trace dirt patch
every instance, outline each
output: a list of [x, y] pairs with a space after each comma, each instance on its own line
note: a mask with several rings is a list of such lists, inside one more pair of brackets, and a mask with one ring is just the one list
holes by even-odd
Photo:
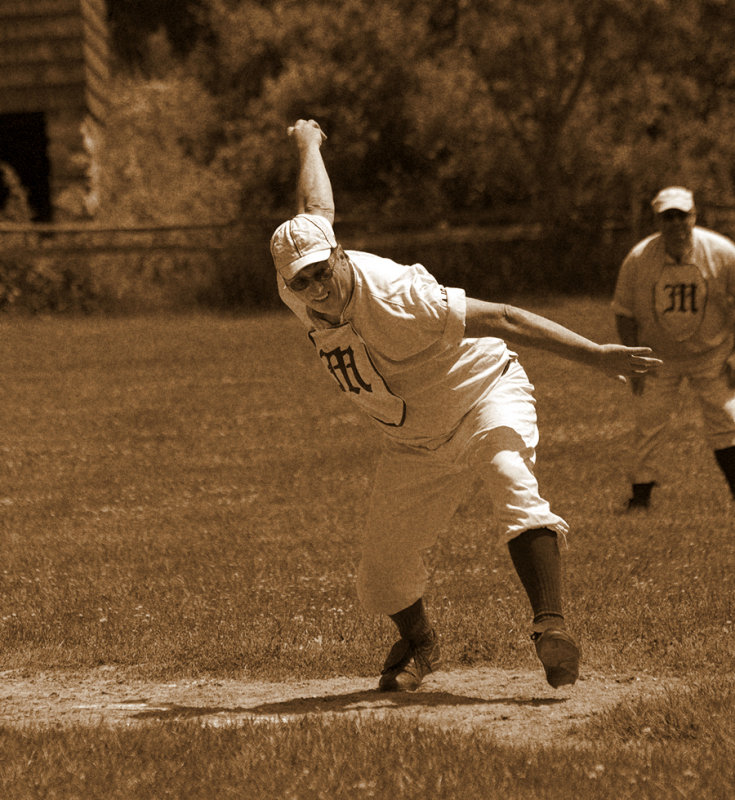
[[356, 718], [412, 719], [419, 724], [486, 733], [506, 742], [559, 741], [589, 719], [625, 700], [662, 691], [662, 682], [650, 676], [587, 674], [573, 686], [555, 690], [548, 686], [539, 672], [482, 668], [438, 672], [430, 676], [418, 692], [401, 694], [376, 692], [374, 678], [342, 678], [302, 681], [281, 684], [232, 680], [200, 679], [161, 683], [131, 680], [112, 668], [102, 668], [82, 674], [58, 671], [30, 674], [24, 671], [0, 671], [0, 725], [19, 725], [126, 724], [197, 719], [203, 724], [219, 726], [255, 723], [287, 723], [309, 716], [349, 716]]

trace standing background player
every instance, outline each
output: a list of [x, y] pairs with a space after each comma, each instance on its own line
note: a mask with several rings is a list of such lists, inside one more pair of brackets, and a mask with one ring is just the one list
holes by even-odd
[[626, 257], [619, 272], [612, 305], [621, 342], [630, 346], [645, 344], [653, 348], [664, 360], [664, 366], [651, 378], [637, 377], [631, 381], [635, 425], [631, 472], [632, 495], [626, 504], [629, 509], [649, 507], [652, 490], [661, 479], [659, 472], [660, 452], [681, 384], [687, 380], [701, 407], [707, 440], [734, 497], [735, 493], [735, 363], [733, 325], [733, 305], [735, 301], [735, 244], [726, 237], [697, 226], [693, 193], [684, 187], [672, 186], [661, 190], [651, 202], [660, 231], [638, 243]]
[[366, 610], [390, 616], [401, 635], [385, 661], [378, 687], [383, 690], [414, 690], [439, 663], [439, 644], [423, 601], [428, 578], [421, 552], [433, 544], [479, 475], [492, 497], [497, 533], [505, 543], [533, 610], [533, 639], [549, 683], [554, 687], [573, 683], [578, 676], [579, 648], [565, 626], [561, 593], [561, 565], [557, 536], [567, 534], [567, 525], [540, 495], [533, 469], [538, 438], [533, 387], [504, 339], [535, 346], [597, 368], [613, 377], [641, 374], [660, 363], [646, 346], [599, 345], [541, 317], [514, 307], [467, 298], [461, 289], [442, 287], [422, 265], [405, 266], [372, 254], [342, 250], [333, 233], [334, 205], [332, 191], [320, 149], [325, 138], [316, 122], [299, 120], [289, 131], [299, 151], [298, 214], [278, 227], [270, 241], [281, 297], [303, 323], [320, 360], [342, 391], [373, 419], [385, 437], [369, 502], [364, 512], [357, 594]]

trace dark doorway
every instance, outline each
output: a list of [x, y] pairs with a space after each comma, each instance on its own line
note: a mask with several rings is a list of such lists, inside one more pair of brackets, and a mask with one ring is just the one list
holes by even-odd
[[[33, 213], [34, 220], [40, 222], [49, 222], [52, 218], [52, 210], [50, 192], [50, 165], [48, 157], [45, 117], [43, 113], [27, 113], [23, 114], [0, 114], [0, 160], [10, 165], [16, 173], [28, 194], [28, 201]], [[9, 190], [0, 173], [0, 210], [8, 200]]]

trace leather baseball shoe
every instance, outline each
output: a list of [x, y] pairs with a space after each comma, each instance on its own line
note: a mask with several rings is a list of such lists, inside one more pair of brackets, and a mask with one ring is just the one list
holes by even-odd
[[656, 481], [644, 483], [636, 483], [632, 484], [632, 495], [627, 501], [625, 508], [626, 511], [648, 510], [650, 503], [652, 489], [659, 485]]
[[579, 666], [580, 650], [572, 636], [564, 629], [549, 628], [541, 632], [534, 632], [531, 637], [534, 642], [537, 655], [544, 666], [547, 682], [554, 688], [575, 683], [579, 674]]
[[429, 673], [439, 668], [440, 664], [440, 650], [436, 633], [432, 630], [430, 637], [418, 644], [413, 644], [408, 640], [402, 638], [395, 643], [390, 651], [383, 667], [378, 687], [382, 691], [415, 691], [420, 685], [424, 677]]

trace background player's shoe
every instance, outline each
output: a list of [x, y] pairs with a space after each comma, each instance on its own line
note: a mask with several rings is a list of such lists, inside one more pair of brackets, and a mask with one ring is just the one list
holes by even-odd
[[382, 691], [413, 691], [417, 689], [426, 675], [440, 667], [440, 650], [436, 633], [432, 630], [430, 636], [425, 641], [415, 644], [404, 638], [399, 639], [391, 649], [382, 670], [378, 688]]
[[579, 666], [580, 650], [572, 636], [565, 630], [553, 628], [549, 628], [541, 632], [534, 632], [531, 637], [534, 642], [537, 655], [544, 666], [547, 682], [554, 688], [572, 684], [577, 680], [579, 673]]
[[646, 483], [636, 483], [632, 484], [632, 497], [629, 498], [626, 505], [626, 510], [630, 511], [640, 509], [649, 509], [651, 493], [657, 484], [655, 481]]

